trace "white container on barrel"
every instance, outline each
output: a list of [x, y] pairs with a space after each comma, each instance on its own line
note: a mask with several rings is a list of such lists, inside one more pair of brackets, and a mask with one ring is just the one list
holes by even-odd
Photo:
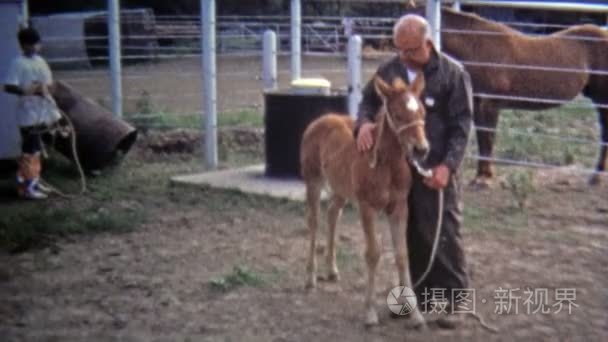
[[300, 95], [330, 95], [331, 83], [327, 79], [319, 78], [302, 78], [291, 81], [290, 93]]

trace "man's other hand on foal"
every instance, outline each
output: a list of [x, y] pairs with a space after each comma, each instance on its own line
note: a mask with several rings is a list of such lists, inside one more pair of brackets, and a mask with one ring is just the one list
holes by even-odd
[[374, 142], [373, 133], [377, 124], [366, 122], [360, 126], [357, 138], [357, 149], [361, 152], [368, 150], [373, 146]]

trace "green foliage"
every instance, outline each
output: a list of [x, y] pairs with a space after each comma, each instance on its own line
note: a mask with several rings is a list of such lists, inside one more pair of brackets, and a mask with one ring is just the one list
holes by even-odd
[[515, 201], [518, 208], [522, 211], [526, 210], [530, 196], [535, 190], [535, 184], [534, 186], [532, 171], [530, 170], [516, 170], [508, 175], [507, 180], [506, 188], [510, 191]]
[[512, 160], [557, 165], [567, 165], [579, 163], [592, 168], [598, 151], [598, 146], [592, 142], [597, 141], [596, 116], [591, 109], [564, 106], [556, 109], [541, 111], [506, 110], [501, 113], [495, 147], [497, 157]]
[[141, 212], [119, 210], [112, 212], [106, 208], [87, 207], [81, 211], [76, 211], [69, 207], [43, 207], [37, 203], [27, 203], [30, 204], [8, 211], [3, 211], [0, 223], [0, 248], [14, 252], [18, 252], [32, 248], [48, 245], [54, 237], [64, 236], [89, 232], [111, 231], [118, 232], [130, 231], [133, 227], [144, 220]]
[[[140, 130], [145, 131], [152, 129], [192, 128], [197, 129], [201, 128], [203, 119], [199, 113], [177, 113], [168, 111], [167, 109], [154, 103], [153, 98], [147, 90], [142, 90], [136, 101], [134, 113], [127, 113], [124, 118]], [[263, 124], [263, 115], [257, 111], [246, 110], [219, 112], [217, 119], [219, 127], [261, 127]]]
[[225, 275], [218, 278], [215, 278], [210, 281], [210, 285], [212, 289], [223, 292], [227, 292], [242, 286], [248, 286], [257, 287], [263, 285], [264, 281], [261, 276], [254, 271], [245, 266], [235, 265], [231, 273]]

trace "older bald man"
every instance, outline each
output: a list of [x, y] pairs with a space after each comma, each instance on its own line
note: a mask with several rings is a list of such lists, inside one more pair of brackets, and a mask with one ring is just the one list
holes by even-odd
[[[378, 68], [377, 74], [389, 83], [397, 76], [409, 83], [414, 80], [416, 73], [423, 72], [426, 82], [426, 87], [422, 95], [422, 101], [426, 108], [426, 133], [432, 147], [424, 166], [433, 170], [433, 177], [424, 179], [416, 173], [410, 197], [409, 224], [407, 238], [412, 281], [417, 282], [428, 264], [435, 232], [433, 228], [438, 217], [438, 189], [444, 189], [444, 215], [440, 242], [434, 264], [426, 279], [415, 291], [419, 297], [419, 302], [429, 298], [430, 293], [443, 295], [449, 303], [458, 304], [453, 294], [469, 286], [460, 231], [462, 216], [460, 169], [468, 140], [473, 109], [470, 77], [460, 64], [437, 50], [430, 37], [429, 25], [423, 17], [410, 14], [400, 18], [394, 27], [393, 40], [399, 54]], [[375, 125], [374, 120], [382, 101], [375, 92], [373, 84], [370, 80], [364, 88], [355, 131], [358, 147], [361, 151], [369, 149], [373, 144]], [[453, 315], [457, 305], [451, 305], [446, 310], [448, 314], [437, 323], [447, 328], [457, 327], [463, 315]]]

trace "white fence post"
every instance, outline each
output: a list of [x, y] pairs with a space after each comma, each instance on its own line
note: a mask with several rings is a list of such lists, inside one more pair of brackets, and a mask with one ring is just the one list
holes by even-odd
[[123, 111], [122, 106], [122, 91], [121, 68], [121, 49], [120, 16], [120, 4], [119, 0], [108, 0], [108, 27], [109, 37], [110, 69], [112, 101], [112, 110], [115, 117], [122, 118]]
[[428, 0], [426, 7], [426, 16], [432, 31], [433, 40], [437, 49], [441, 50], [440, 30], [441, 26], [441, 0]]
[[205, 138], [204, 142], [205, 160], [208, 167], [212, 169], [216, 168], [218, 163], [217, 140], [217, 106], [216, 83], [216, 40], [215, 17], [216, 13], [215, 0], [201, 0], [201, 46], [202, 52], [201, 56], [202, 64], [202, 83], [203, 114], [205, 119], [204, 128], [204, 134]]
[[348, 109], [351, 117], [355, 118], [357, 114], [359, 104], [362, 96], [361, 92], [362, 88], [361, 83], [362, 38], [358, 35], [354, 35], [349, 38], [348, 45], [348, 57], [347, 55], [348, 63]]
[[264, 31], [263, 40], [263, 86], [264, 90], [275, 90], [278, 88], [277, 81], [277, 37], [275, 33], [271, 30]]
[[21, 24], [24, 28], [25, 27], [29, 26], [29, 7], [28, 0], [22, 0], [21, 7], [21, 13], [20, 26]]
[[292, 80], [295, 80], [301, 78], [301, 5], [300, 0], [291, 0], [291, 72]]
[[461, 11], [461, 0], [454, 0], [452, 7], [455, 11]]

